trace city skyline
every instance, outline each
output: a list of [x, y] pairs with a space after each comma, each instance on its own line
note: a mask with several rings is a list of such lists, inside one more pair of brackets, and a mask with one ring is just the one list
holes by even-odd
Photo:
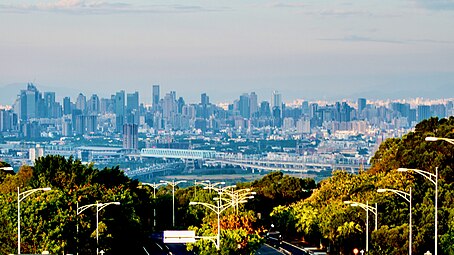
[[[374, 98], [442, 97], [454, 93], [454, 35], [445, 29], [454, 16], [454, 1], [419, 1], [415, 0], [351, 2], [347, 1], [332, 1], [328, 4], [317, 1], [248, 1], [210, 2], [206, 1], [176, 2], [156, 1], [151, 4], [147, 1], [133, 0], [119, 2], [79, 0], [45, 1], [23, 0], [19, 1], [2, 1], [0, 8], [1, 15], [0, 32], [9, 36], [0, 42], [0, 88], [8, 87], [12, 84], [32, 82], [53, 91], [77, 89], [87, 95], [94, 93], [103, 96], [125, 88], [140, 92], [146, 102], [151, 102], [150, 86], [160, 83], [163, 92], [176, 90], [191, 102], [197, 101], [200, 93], [206, 92], [214, 102], [232, 101], [239, 94], [254, 91], [260, 95], [270, 95], [275, 89], [285, 95], [284, 102], [300, 98], [313, 99]], [[229, 88], [219, 93], [219, 88]]]

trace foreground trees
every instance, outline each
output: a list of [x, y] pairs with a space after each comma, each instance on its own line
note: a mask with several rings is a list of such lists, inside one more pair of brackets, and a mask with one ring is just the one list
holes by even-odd
[[[150, 204], [149, 196], [144, 190], [138, 189], [138, 183], [129, 179], [117, 168], [111, 168], [100, 171], [90, 166], [82, 165], [80, 161], [76, 161], [58, 156], [48, 156], [37, 160], [34, 167], [25, 166], [21, 168], [17, 174], [7, 176], [0, 185], [0, 242], [2, 243], [0, 253], [5, 254], [17, 252], [17, 186], [23, 191], [41, 187], [52, 187], [51, 191], [32, 195], [21, 202], [21, 253], [40, 253], [45, 250], [55, 254], [68, 253], [76, 253], [87, 254], [96, 252], [96, 207], [84, 211], [80, 216], [76, 212], [78, 202], [80, 206], [100, 202], [119, 201], [121, 205], [100, 211], [99, 234], [99, 248], [111, 254], [122, 254], [135, 251], [146, 237], [143, 213], [147, 210], [146, 204]], [[79, 231], [77, 234], [77, 224], [79, 224]], [[79, 249], [75, 250], [78, 242]]]
[[363, 203], [378, 204], [378, 230], [374, 232], [374, 218], [371, 212], [369, 217], [370, 245], [370, 254], [404, 254], [408, 252], [408, 237], [409, 211], [407, 202], [392, 194], [376, 193], [378, 188], [389, 188], [408, 192], [411, 186], [413, 193], [413, 254], [421, 254], [429, 250], [434, 252], [434, 185], [418, 174], [396, 172], [396, 168], [415, 168], [435, 173], [435, 166], [439, 169], [438, 191], [439, 195], [438, 221], [439, 249], [444, 254], [452, 254], [454, 250], [453, 236], [454, 222], [453, 218], [454, 206], [453, 200], [454, 184], [454, 161], [453, 154], [454, 145], [444, 142], [426, 142], [425, 137], [432, 136], [454, 138], [454, 118], [446, 119], [439, 120], [434, 118], [422, 122], [416, 126], [415, 131], [406, 135], [401, 139], [389, 139], [382, 143], [372, 160], [371, 170], [355, 175], [340, 171], [334, 172], [332, 177], [321, 182], [318, 189], [309, 198], [284, 207], [275, 207], [272, 213], [273, 218], [284, 229], [293, 228], [303, 240], [315, 243], [319, 240], [335, 254], [349, 254], [355, 248], [365, 248], [365, 210], [355, 207], [347, 206], [342, 202], [349, 200]]

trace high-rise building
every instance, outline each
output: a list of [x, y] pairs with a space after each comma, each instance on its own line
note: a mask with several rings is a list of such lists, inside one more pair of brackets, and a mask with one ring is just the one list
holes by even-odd
[[206, 106], [207, 105], [209, 104], [209, 95], [208, 97], [206, 93], [202, 93], [201, 96], [201, 104]]
[[167, 120], [171, 119], [172, 115], [177, 112], [176, 92], [175, 91], [171, 91], [171, 92], [166, 94], [164, 98], [162, 107], [163, 113], [163, 118]]
[[54, 113], [55, 113], [54, 107], [56, 106], [55, 103], [55, 92], [44, 92], [44, 110], [46, 110], [42, 113], [42, 117], [49, 118], [53, 118], [55, 117]]
[[63, 102], [63, 114], [66, 115], [71, 114], [71, 102], [69, 97], [64, 97]]
[[268, 101], [262, 101], [260, 105], [260, 109], [259, 116], [263, 118], [265, 117], [269, 117], [271, 116], [271, 112], [270, 105]]
[[138, 150], [138, 126], [135, 124], [124, 124], [123, 127], [123, 147], [124, 149], [133, 150]]
[[139, 110], [139, 94], [137, 91], [133, 93], [128, 93], [127, 95], [127, 99], [126, 112], [129, 113], [133, 112], [134, 111], [138, 112]]
[[116, 92], [115, 99], [115, 114], [118, 116], [124, 116], [125, 114], [125, 92], [126, 91], [122, 90], [118, 92]]
[[366, 107], [367, 102], [365, 98], [358, 98], [358, 114], [361, 114], [362, 112]]
[[87, 109], [89, 114], [95, 115], [99, 113], [100, 111], [100, 102], [99, 97], [95, 94], [93, 94], [88, 101], [88, 105]]
[[158, 106], [160, 99], [160, 89], [159, 85], [153, 85], [152, 88], [152, 111], [155, 112], [158, 110]]
[[272, 100], [272, 104], [271, 106], [273, 110], [273, 113], [275, 107], [279, 108], [279, 111], [281, 115], [282, 113], [282, 96], [278, 91], [274, 91], [273, 94]]
[[251, 92], [249, 96], [249, 100], [250, 114], [251, 117], [256, 117], [258, 114], [258, 101], [257, 94], [255, 92]]
[[250, 102], [249, 95], [245, 93], [246, 94], [241, 95], [239, 101], [239, 109], [240, 115], [244, 118], [250, 118]]
[[117, 133], [121, 133], [123, 129], [123, 127], [125, 120], [125, 92], [126, 91], [122, 90], [118, 92], [117, 92], [115, 96], [115, 104], [116, 124], [116, 131]]
[[429, 105], [418, 105], [417, 110], [418, 118], [418, 122], [421, 122], [422, 120], [429, 119], [431, 116], [431, 110]]
[[76, 109], [78, 109], [82, 111], [84, 114], [86, 111], [86, 97], [81, 93], [80, 93], [77, 98], [76, 101]]
[[19, 95], [18, 106], [17, 112], [21, 121], [27, 121], [32, 118], [36, 118], [40, 117], [38, 115], [39, 111], [38, 110], [40, 98], [40, 94], [36, 87], [32, 83], [28, 83], [27, 85], [27, 89], [25, 90], [21, 90], [20, 94]]
[[206, 93], [202, 93], [201, 96], [200, 110], [198, 116], [204, 119], [207, 119], [209, 116], [208, 112], [209, 98]]

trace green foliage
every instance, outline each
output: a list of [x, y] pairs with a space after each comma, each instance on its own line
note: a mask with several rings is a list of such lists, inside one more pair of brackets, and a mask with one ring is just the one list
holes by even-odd
[[[305, 241], [317, 244], [317, 239], [321, 236], [327, 241], [322, 244], [331, 246], [331, 252], [344, 254], [351, 251], [354, 247], [364, 247], [365, 219], [365, 210], [357, 207], [353, 207], [343, 204], [347, 200], [364, 203], [369, 202], [370, 207], [378, 203], [378, 230], [374, 231], [370, 228], [371, 236], [371, 254], [404, 254], [408, 252], [408, 231], [409, 210], [407, 201], [392, 193], [377, 193], [376, 189], [383, 188], [395, 189], [407, 192], [412, 188], [413, 216], [413, 254], [421, 254], [428, 250], [433, 250], [434, 214], [434, 185], [425, 178], [416, 173], [400, 173], [395, 170], [400, 167], [420, 169], [434, 173], [437, 166], [439, 170], [438, 187], [439, 191], [438, 226], [440, 247], [445, 254], [454, 254], [453, 238], [454, 230], [454, 174], [453, 145], [446, 142], [426, 142], [425, 138], [429, 136], [454, 138], [454, 117], [439, 120], [435, 118], [423, 121], [416, 126], [415, 132], [411, 132], [400, 139], [396, 138], [388, 139], [382, 143], [372, 159], [372, 167], [366, 172], [361, 172], [355, 175], [342, 171], [335, 171], [331, 177], [322, 181], [310, 197], [289, 205], [275, 207], [271, 215], [274, 221], [290, 232], [295, 231]], [[370, 212], [369, 219], [370, 226], [374, 224], [374, 215]]]
[[[99, 212], [99, 245], [101, 249], [112, 254], [122, 254], [133, 251], [145, 238], [146, 225], [143, 211], [147, 209], [145, 205], [150, 203], [149, 194], [139, 189], [136, 181], [132, 181], [128, 178], [117, 168], [107, 168], [101, 171], [95, 169], [90, 165], [84, 165], [79, 161], [58, 156], [47, 156], [37, 160], [34, 167], [24, 166], [20, 169], [17, 175], [6, 177], [0, 185], [0, 223], [0, 240], [2, 244], [1, 254], [7, 254], [17, 252], [17, 186], [21, 192], [35, 188], [48, 187], [53, 189], [48, 192], [38, 192], [28, 197], [21, 202], [21, 253], [41, 253], [44, 249], [56, 254], [72, 253], [88, 254], [96, 252], [96, 238], [93, 234], [96, 230], [96, 206], [86, 210], [78, 216], [76, 211], [77, 203], [81, 206], [94, 203], [116, 201], [120, 202], [122, 206], [112, 206]], [[79, 224], [79, 232], [75, 231]], [[79, 249], [75, 251], [78, 243]]]

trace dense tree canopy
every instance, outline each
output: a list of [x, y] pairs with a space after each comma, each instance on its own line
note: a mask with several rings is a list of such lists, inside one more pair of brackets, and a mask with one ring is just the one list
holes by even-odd
[[452, 254], [454, 250], [453, 236], [454, 232], [454, 196], [454, 174], [453, 145], [444, 141], [430, 142], [424, 140], [429, 136], [454, 138], [454, 118], [446, 119], [433, 118], [419, 123], [414, 131], [400, 138], [388, 139], [382, 143], [372, 159], [372, 167], [366, 172], [352, 174], [341, 171], [334, 172], [333, 176], [319, 183], [319, 188], [308, 198], [287, 206], [275, 207], [271, 215], [285, 229], [293, 228], [303, 240], [317, 244], [317, 238], [334, 253], [349, 254], [356, 247], [365, 249], [365, 210], [347, 205], [343, 201], [354, 201], [378, 207], [378, 230], [374, 230], [374, 215], [370, 212], [369, 223], [371, 235], [370, 254], [405, 254], [408, 250], [409, 203], [393, 193], [377, 193], [377, 189], [384, 188], [400, 190], [408, 193], [412, 188], [413, 242], [412, 246], [414, 254], [421, 254], [428, 250], [434, 251], [434, 195], [435, 187], [432, 182], [415, 172], [396, 172], [398, 168], [420, 169], [435, 174], [437, 166], [439, 171], [438, 190], [438, 218], [439, 250], [445, 254]]

